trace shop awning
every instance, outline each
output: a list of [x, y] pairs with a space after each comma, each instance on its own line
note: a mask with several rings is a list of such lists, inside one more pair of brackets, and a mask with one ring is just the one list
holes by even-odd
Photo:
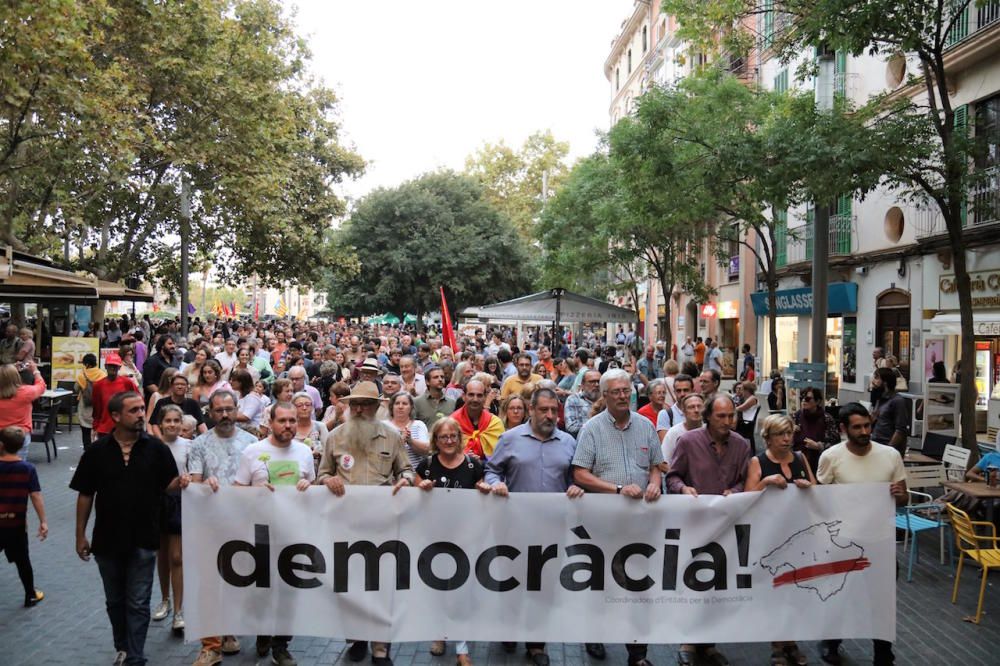
[[[960, 314], [956, 312], [937, 313], [933, 318], [924, 321], [923, 329], [934, 335], [961, 335]], [[1000, 336], [1000, 310], [984, 310], [973, 312], [973, 330], [975, 336]]]
[[68, 300], [76, 302], [96, 301], [98, 297], [96, 281], [92, 276], [80, 275], [74, 272], [57, 266], [48, 260], [14, 251], [10, 246], [0, 247], [0, 301], [9, 299], [13, 301]]
[[[476, 318], [487, 321], [514, 321], [547, 323], [556, 321], [556, 298], [551, 291], [543, 291], [533, 294], [491, 305], [467, 309], [458, 315], [465, 318]], [[634, 311], [618, 307], [596, 299], [565, 291], [559, 298], [559, 321], [563, 323], [610, 322], [631, 323], [636, 321], [636, 315]]]
[[121, 301], [146, 302], [153, 302], [154, 298], [153, 293], [127, 287], [124, 284], [102, 280], [98, 280], [98, 290], [100, 298], [108, 300]]

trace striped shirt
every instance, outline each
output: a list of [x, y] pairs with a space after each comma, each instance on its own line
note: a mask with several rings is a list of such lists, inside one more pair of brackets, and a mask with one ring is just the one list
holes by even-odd
[[613, 418], [606, 410], [587, 421], [580, 431], [572, 464], [590, 471], [602, 480], [622, 486], [634, 484], [644, 488], [649, 482], [650, 470], [663, 461], [659, 439], [650, 420], [631, 411], [629, 421], [622, 430], [617, 427]]
[[0, 461], [0, 529], [19, 528], [23, 530], [26, 526], [27, 503], [30, 493], [41, 491], [36, 468], [30, 463], [23, 461], [10, 462], [6, 461]]

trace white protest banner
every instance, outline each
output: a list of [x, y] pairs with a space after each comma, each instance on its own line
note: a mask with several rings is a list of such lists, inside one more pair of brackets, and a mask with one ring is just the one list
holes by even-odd
[[191, 638], [225, 634], [304, 635], [396, 641], [444, 640], [691, 643], [852, 638], [895, 639], [895, 557], [892, 500], [886, 483], [779, 489], [728, 496], [666, 496], [653, 504], [613, 495], [589, 495], [572, 501], [560, 494], [522, 493], [505, 499], [471, 490], [403, 490], [393, 498], [388, 487], [350, 487], [341, 499], [319, 486], [300, 493], [292, 488], [224, 488], [215, 493], [197, 483], [184, 492], [183, 503], [186, 635]]

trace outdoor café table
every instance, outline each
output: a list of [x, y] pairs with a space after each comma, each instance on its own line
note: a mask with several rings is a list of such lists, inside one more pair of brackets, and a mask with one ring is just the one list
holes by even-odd
[[946, 481], [943, 486], [950, 489], [955, 490], [973, 498], [982, 500], [986, 504], [987, 514], [987, 519], [993, 523], [993, 514], [995, 501], [1000, 498], [1000, 487], [994, 488], [989, 487], [985, 482], [965, 481], [960, 482]]
[[916, 451], [907, 451], [907, 452], [903, 459], [904, 464], [922, 465], [929, 464], [940, 464], [941, 461]]

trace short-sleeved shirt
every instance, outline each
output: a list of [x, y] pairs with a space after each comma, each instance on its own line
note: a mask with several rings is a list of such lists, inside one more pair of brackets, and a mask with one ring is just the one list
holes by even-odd
[[95, 517], [91, 551], [96, 555], [126, 555], [136, 548], [157, 550], [160, 542], [160, 517], [164, 490], [178, 474], [174, 458], [168, 447], [160, 440], [142, 433], [131, 449], [130, 460], [126, 466], [119, 444], [111, 433], [100, 438], [83, 452], [69, 487], [85, 496], [95, 496]]
[[185, 398], [181, 403], [177, 403], [169, 396], [165, 396], [157, 401], [149, 417], [149, 423], [152, 425], [160, 425], [163, 408], [172, 404], [180, 408], [184, 415], [189, 415], [196, 419], [197, 422], [200, 426], [204, 421], [204, 414], [198, 402], [191, 398]]
[[1000, 467], [1000, 452], [991, 452], [982, 457], [973, 468], [983, 473], [990, 466]]
[[600, 479], [619, 485], [635, 484], [644, 487], [648, 484], [651, 469], [663, 461], [659, 440], [653, 425], [649, 420], [635, 412], [630, 412], [629, 422], [623, 429], [619, 429], [610, 413], [605, 411], [586, 422], [580, 431], [572, 465], [589, 470]]
[[142, 376], [146, 386], [158, 386], [161, 377], [164, 370], [170, 367], [179, 368], [180, 364], [179, 360], [170, 359], [169, 361], [163, 358], [162, 354], [156, 353], [148, 358], [143, 365], [142, 370]]
[[200, 474], [204, 479], [215, 477], [221, 485], [230, 485], [234, 483], [242, 454], [245, 449], [258, 441], [256, 437], [237, 427], [232, 437], [222, 439], [214, 428], [193, 439], [188, 455], [188, 470], [190, 474]]
[[871, 435], [872, 440], [879, 443], [888, 444], [894, 434], [898, 432], [908, 434], [910, 426], [910, 412], [907, 400], [898, 394], [894, 394], [891, 398], [880, 403], [877, 409], [877, 417]]
[[456, 408], [456, 400], [444, 396], [440, 399], [436, 399], [431, 396], [429, 392], [425, 392], [414, 400], [414, 418], [423, 423], [429, 430], [440, 419], [453, 413]]
[[286, 447], [275, 446], [268, 438], [250, 445], [243, 451], [235, 479], [236, 484], [247, 486], [268, 483], [275, 485], [293, 485], [302, 479], [312, 482], [315, 478], [315, 470], [312, 452], [308, 446], [294, 440]]
[[0, 529], [18, 528], [22, 530], [26, 529], [26, 520], [27, 504], [30, 493], [41, 491], [37, 471], [34, 465], [25, 461], [0, 461]]
[[[419, 420], [412, 420], [409, 426], [411, 440], [422, 442], [429, 442], [429, 437], [428, 426]], [[415, 470], [418, 464], [427, 457], [418, 453], [413, 450], [410, 445], [404, 442], [408, 457], [412, 466]], [[392, 427], [396, 427], [391, 421], [387, 421]]]
[[905, 471], [902, 458], [895, 448], [873, 442], [867, 454], [862, 456], [852, 453], [845, 442], [831, 447], [822, 453], [816, 474], [818, 481], [823, 484], [844, 483], [853, 483], [898, 482], [905, 479]]
[[466, 455], [461, 463], [456, 468], [448, 468], [441, 463], [437, 455], [433, 455], [422, 458], [416, 467], [416, 474], [421, 479], [428, 479], [433, 481], [434, 487], [456, 489], [474, 489], [477, 482], [483, 478], [484, 470], [482, 462], [476, 458]]

